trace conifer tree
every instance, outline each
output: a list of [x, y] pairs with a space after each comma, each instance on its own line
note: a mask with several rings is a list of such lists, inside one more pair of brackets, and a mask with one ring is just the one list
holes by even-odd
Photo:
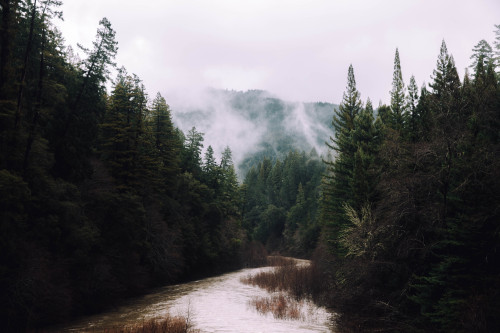
[[497, 74], [500, 74], [500, 24], [496, 25], [495, 26], [496, 30], [494, 31], [495, 33], [495, 39], [493, 44], [494, 46], [494, 60]]
[[473, 53], [470, 58], [471, 60], [472, 58], [472, 63], [469, 67], [473, 69], [474, 69], [478, 66], [478, 62], [482, 62], [482, 65], [485, 69], [490, 61], [494, 61], [494, 55], [492, 47], [491, 47], [487, 41], [483, 39], [476, 44], [473, 49]]
[[220, 197], [221, 203], [225, 210], [228, 215], [233, 215], [237, 214], [239, 202], [238, 181], [234, 166], [232, 159], [232, 154], [231, 150], [228, 145], [224, 150], [221, 158], [220, 169], [221, 184], [220, 185]]
[[141, 174], [139, 171], [141, 166], [139, 152], [140, 139], [143, 134], [144, 126], [143, 121], [145, 109], [146, 99], [142, 85], [137, 77], [129, 76], [122, 67], [117, 79], [117, 82], [111, 95], [108, 109], [102, 126], [102, 154], [108, 165], [113, 176], [120, 180], [123, 185], [123, 189], [127, 191], [138, 184], [138, 178]]
[[202, 153], [204, 137], [203, 136], [204, 134], [197, 131], [195, 127], [192, 127], [188, 132], [184, 140], [182, 149], [181, 154], [181, 170], [184, 172], [190, 172], [196, 179], [201, 180], [202, 174]]
[[353, 176], [352, 174], [351, 190], [353, 198], [352, 206], [356, 211], [360, 211], [363, 206], [372, 202], [376, 184], [376, 177], [373, 165], [382, 140], [381, 134], [375, 124], [373, 114], [373, 108], [370, 99], [368, 99], [365, 107], [355, 118], [355, 126], [352, 137], [353, 142], [356, 146], [356, 151], [354, 157]]
[[278, 159], [275, 163], [271, 171], [270, 175], [268, 179], [268, 185], [270, 202], [277, 206], [282, 206], [282, 199], [280, 195], [281, 190], [282, 186], [282, 177], [283, 167], [282, 162]]
[[203, 168], [202, 169], [204, 174], [204, 178], [205, 182], [211, 189], [218, 190], [220, 180], [219, 177], [219, 168], [215, 160], [214, 152], [212, 147], [210, 144], [205, 152]]
[[95, 145], [98, 134], [98, 125], [102, 118], [105, 110], [105, 88], [104, 83], [109, 78], [110, 68], [115, 66], [114, 59], [117, 52], [117, 42], [115, 38], [115, 33], [108, 19], [104, 18], [100, 20], [92, 50], [79, 46], [88, 57], [82, 61], [78, 81], [71, 87], [68, 107], [58, 112], [56, 124], [54, 126], [54, 145], [55, 160], [54, 171], [67, 179], [81, 179], [87, 177], [91, 170], [87, 160]]
[[156, 150], [155, 155], [159, 162], [159, 168], [161, 171], [161, 178], [164, 182], [164, 187], [166, 184], [167, 191], [170, 190], [175, 182], [175, 178], [179, 171], [179, 165], [180, 161], [179, 157], [180, 149], [180, 143], [176, 132], [173, 125], [170, 108], [160, 93], [158, 93], [152, 103], [151, 116], [149, 120], [149, 125], [153, 138], [154, 145]]
[[415, 81], [415, 77], [412, 75], [410, 79], [410, 83], [408, 87], [407, 105], [408, 119], [408, 130], [411, 141], [415, 142], [418, 136], [417, 131], [417, 121], [418, 116], [417, 113], [417, 109], [419, 98], [418, 91], [418, 87]]
[[324, 208], [331, 212], [323, 215], [328, 234], [327, 238], [340, 255], [340, 250], [338, 241], [342, 231], [348, 223], [344, 208], [345, 203], [352, 205], [354, 200], [351, 189], [352, 184], [355, 155], [357, 148], [352, 139], [355, 126], [354, 118], [362, 111], [362, 106], [360, 98], [360, 94], [357, 89], [353, 68], [351, 64], [348, 70], [347, 87], [344, 93], [342, 102], [339, 107], [334, 113], [332, 124], [335, 132], [334, 137], [330, 137], [330, 143], [326, 143], [330, 149], [336, 152], [335, 160], [331, 162], [326, 161], [327, 167], [327, 173], [325, 176], [325, 196], [329, 198], [330, 202], [324, 204]]
[[396, 49], [395, 57], [394, 62], [394, 68], [392, 85], [392, 89], [390, 93], [391, 97], [391, 114], [389, 126], [396, 130], [401, 132], [406, 124], [407, 113], [406, 108], [406, 98], [405, 87], [402, 76], [399, 53], [398, 49]]

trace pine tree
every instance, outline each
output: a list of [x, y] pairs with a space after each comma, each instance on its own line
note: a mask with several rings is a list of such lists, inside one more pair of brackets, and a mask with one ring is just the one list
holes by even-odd
[[192, 173], [196, 179], [200, 179], [202, 172], [202, 160], [201, 156], [203, 145], [204, 138], [203, 133], [197, 132], [196, 128], [192, 126], [191, 130], [189, 130], [185, 139], [184, 145], [181, 156], [181, 169], [188, 172]]
[[159, 162], [159, 168], [163, 185], [169, 192], [175, 183], [176, 177], [180, 171], [179, 167], [180, 161], [179, 157], [180, 149], [180, 144], [177, 133], [175, 131], [172, 120], [170, 108], [160, 93], [158, 93], [152, 103], [151, 115], [149, 119], [149, 127], [152, 134], [155, 150], [155, 157]]
[[325, 203], [323, 209], [327, 210], [330, 214], [323, 214], [324, 219], [323, 223], [326, 225], [329, 241], [338, 254], [342, 252], [339, 247], [338, 241], [342, 231], [348, 223], [344, 208], [345, 203], [352, 205], [354, 200], [351, 189], [352, 184], [355, 155], [357, 148], [353, 142], [352, 137], [355, 127], [354, 119], [361, 112], [362, 108], [359, 91], [356, 88], [356, 84], [353, 68], [351, 64], [348, 71], [348, 80], [347, 89], [343, 96], [342, 102], [337, 110], [335, 110], [332, 123], [335, 133], [335, 137], [330, 137], [330, 143], [327, 143], [328, 148], [336, 152], [335, 160], [331, 162], [326, 161], [327, 167], [327, 172], [325, 176], [325, 198], [329, 198], [329, 202]]
[[429, 85], [432, 89], [433, 94], [438, 98], [438, 113], [448, 112], [444, 108], [449, 108], [450, 99], [452, 99], [461, 86], [456, 67], [452, 56], [448, 54], [448, 52], [445, 41], [443, 39], [437, 62], [436, 68], [433, 72], [433, 77], [432, 75], [433, 82]]
[[494, 64], [496, 68], [496, 72], [500, 75], [500, 23], [499, 25], [495, 25], [496, 30], [494, 31], [495, 33], [495, 39], [493, 44], [494, 46]]
[[217, 192], [219, 188], [220, 182], [219, 166], [217, 165], [214, 154], [213, 148], [209, 145], [205, 153], [204, 160], [203, 169], [202, 167], [205, 182], [209, 187]]
[[74, 103], [74, 108], [78, 108], [80, 101], [88, 86], [91, 84], [99, 85], [106, 81], [109, 77], [110, 71], [109, 67], [115, 67], [116, 65], [114, 61], [118, 48], [117, 47], [117, 42], [115, 39], [115, 32], [111, 26], [111, 22], [106, 18], [102, 18], [99, 23], [100, 26], [97, 31], [96, 39], [93, 43], [93, 49], [91, 50], [78, 43], [78, 46], [87, 56], [83, 63], [84, 78], [78, 91]]
[[489, 45], [487, 41], [483, 39], [476, 44], [473, 49], [473, 53], [470, 58], [471, 60], [472, 58], [472, 63], [469, 67], [473, 69], [477, 68], [478, 64], [480, 61], [485, 69], [490, 61], [494, 61], [494, 55], [492, 47]]
[[141, 136], [143, 135], [144, 127], [143, 121], [145, 112], [146, 98], [143, 87], [137, 77], [128, 75], [123, 68], [118, 75], [117, 82], [110, 97], [109, 107], [106, 114], [102, 126], [102, 142], [101, 149], [103, 156], [109, 167], [113, 176], [119, 180], [121, 189], [128, 191], [132, 188], [138, 185], [140, 176], [143, 174], [141, 157], [139, 151]]
[[396, 49], [395, 57], [394, 62], [394, 69], [392, 86], [391, 95], [391, 114], [389, 126], [396, 130], [401, 132], [406, 124], [407, 111], [406, 110], [406, 100], [405, 87], [402, 76], [399, 53], [398, 49]]
[[415, 77], [412, 75], [410, 79], [410, 83], [408, 87], [407, 105], [408, 117], [408, 128], [409, 136], [412, 142], [416, 141], [418, 137], [417, 128], [418, 116], [417, 111], [418, 101], [419, 103], [418, 87], [415, 81]]
[[109, 77], [110, 67], [115, 67], [114, 58], [117, 52], [117, 44], [114, 31], [109, 20], [103, 18], [100, 22], [92, 49], [82, 48], [87, 57], [81, 64], [80, 73], [78, 82], [73, 83], [69, 92], [70, 103], [66, 108], [58, 112], [53, 135], [56, 139], [53, 143], [55, 156], [54, 172], [67, 179], [83, 179], [91, 173], [91, 168], [87, 161], [95, 145], [98, 134], [98, 125], [102, 118], [105, 111], [105, 97], [106, 93], [104, 84]]
[[238, 206], [240, 202], [239, 193], [239, 188], [238, 181], [234, 166], [232, 159], [232, 154], [231, 149], [227, 146], [224, 150], [221, 158], [221, 162], [219, 167], [220, 171], [221, 182], [220, 187], [220, 195], [219, 195], [221, 203], [227, 215], [236, 215], [238, 212]]
[[356, 146], [356, 152], [354, 156], [354, 162], [352, 179], [351, 184], [351, 191], [353, 198], [352, 208], [359, 212], [363, 206], [373, 201], [376, 183], [376, 175], [373, 169], [373, 165], [380, 146], [382, 142], [382, 136], [375, 124], [373, 114], [373, 108], [370, 99], [368, 99], [365, 107], [355, 118], [355, 126], [352, 137], [353, 142]]

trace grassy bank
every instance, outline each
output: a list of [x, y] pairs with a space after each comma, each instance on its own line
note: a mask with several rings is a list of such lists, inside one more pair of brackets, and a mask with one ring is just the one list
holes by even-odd
[[267, 272], [262, 272], [255, 275], [242, 278], [241, 282], [265, 289], [270, 292], [288, 292], [296, 298], [301, 298], [310, 297], [315, 299], [324, 292], [324, 284], [321, 273], [317, 265], [313, 263], [302, 265], [297, 265], [293, 259], [276, 256], [268, 259], [273, 263], [276, 268]]
[[319, 266], [313, 262], [309, 263], [297, 263], [295, 259], [279, 256], [268, 256], [268, 262], [269, 266], [276, 266], [274, 269], [241, 278], [241, 282], [264, 289], [273, 294], [267, 297], [257, 297], [252, 299], [249, 304], [262, 314], [266, 314], [271, 313], [276, 319], [286, 319], [305, 320], [310, 314], [310, 310], [307, 309], [307, 304], [315, 303], [319, 305], [327, 305], [325, 301], [328, 289], [324, 276]]

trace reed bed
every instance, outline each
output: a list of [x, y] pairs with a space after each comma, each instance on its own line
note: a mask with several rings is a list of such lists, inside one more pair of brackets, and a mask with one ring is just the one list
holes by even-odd
[[291, 293], [294, 297], [299, 298], [312, 295], [313, 291], [316, 269], [311, 265], [298, 265], [294, 264], [287, 264], [279, 266], [272, 270], [267, 272], [262, 272], [252, 276], [250, 275], [242, 278], [240, 282], [247, 284], [260, 287], [270, 292], [286, 291]]
[[125, 326], [121, 327], [116, 327], [102, 330], [98, 332], [107, 333], [197, 333], [201, 331], [192, 328], [192, 324], [190, 322], [189, 317], [179, 316], [175, 316], [167, 315], [161, 318], [155, 318], [144, 321], [140, 323]]
[[303, 320], [306, 318], [306, 314], [302, 311], [303, 303], [302, 301], [298, 301], [282, 293], [268, 297], [255, 297], [251, 300], [249, 302], [251, 306], [255, 307], [258, 312], [265, 315], [265, 314], [272, 313], [273, 317], [277, 319], [286, 319]]

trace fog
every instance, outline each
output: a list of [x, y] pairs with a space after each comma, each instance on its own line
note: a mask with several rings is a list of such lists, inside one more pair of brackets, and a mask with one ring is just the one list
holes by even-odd
[[242, 161], [245, 156], [256, 151], [265, 129], [252, 122], [236, 112], [231, 106], [228, 96], [220, 94], [215, 94], [213, 90], [207, 89], [202, 89], [195, 91], [191, 91], [188, 95], [184, 94], [172, 94], [168, 102], [172, 110], [173, 123], [186, 134], [194, 126], [197, 131], [204, 134], [204, 146], [203, 155], [209, 144], [214, 150], [216, 160], [220, 162], [220, 157], [226, 146], [230, 147], [235, 165]]
[[327, 104], [322, 107], [312, 103], [290, 102], [284, 101], [264, 91], [249, 91], [245, 92], [209, 89], [201, 89], [197, 91], [191, 90], [189, 94], [172, 92], [166, 96], [167, 102], [171, 107], [174, 124], [186, 134], [194, 126], [198, 132], [204, 133], [204, 152], [209, 145], [213, 148], [218, 162], [226, 146], [230, 147], [239, 178], [244, 178], [246, 169], [242, 162], [256, 154], [264, 154], [271, 158], [283, 158], [289, 150], [303, 150], [307, 152], [314, 148], [320, 154], [326, 153], [326, 147], [324, 143], [332, 133], [329, 124], [333, 115], [333, 105]]

